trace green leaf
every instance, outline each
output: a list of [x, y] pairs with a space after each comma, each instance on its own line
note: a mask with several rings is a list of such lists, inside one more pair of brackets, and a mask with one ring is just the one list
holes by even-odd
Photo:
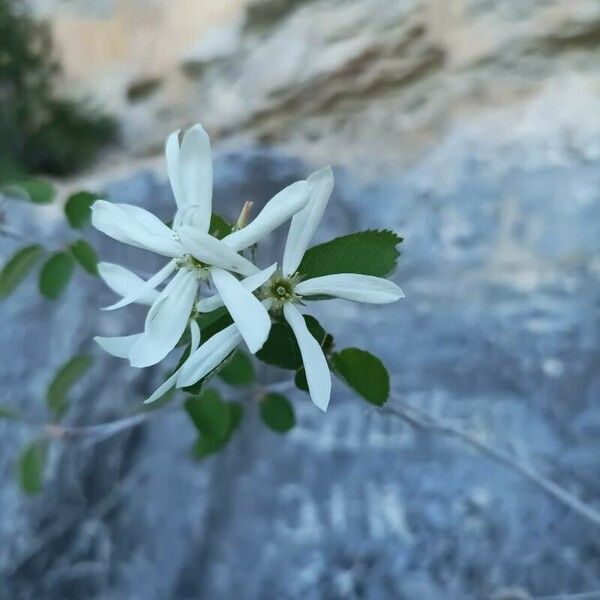
[[16, 410], [6, 406], [0, 404], [0, 419], [11, 420], [18, 420], [22, 419], [22, 415]]
[[80, 355], [72, 358], [60, 367], [47, 389], [47, 406], [54, 416], [59, 419], [63, 416], [67, 409], [69, 404], [69, 392], [72, 387], [87, 371], [90, 367], [92, 362], [88, 356]]
[[292, 405], [288, 399], [282, 395], [273, 393], [265, 396], [261, 403], [260, 410], [260, 414], [263, 421], [269, 428], [279, 433], [285, 433], [294, 427], [296, 421]]
[[399, 253], [396, 247], [403, 240], [393, 232], [388, 230], [380, 231], [369, 230], [344, 236], [310, 248], [306, 253], [299, 267], [298, 272], [307, 278], [311, 278], [338, 273], [355, 273], [383, 277], [389, 275], [395, 268]]
[[209, 231], [213, 237], [220, 239], [230, 234], [233, 230], [233, 226], [227, 222], [224, 218], [219, 215], [215, 213], [212, 213], [210, 222]]
[[309, 392], [308, 381], [307, 383], [306, 373], [304, 367], [303, 367], [296, 371], [294, 383], [295, 383], [296, 387], [302, 391]]
[[255, 380], [255, 372], [253, 363], [247, 354], [240, 350], [236, 350], [232, 355], [224, 364], [218, 372], [218, 376], [231, 386], [246, 386], [252, 384]]
[[18, 477], [21, 488], [27, 494], [31, 495], [39, 493], [43, 488], [44, 472], [47, 458], [48, 444], [47, 440], [37, 440], [24, 448], [20, 456], [18, 464]]
[[231, 428], [231, 414], [230, 407], [222, 400], [218, 391], [213, 389], [207, 389], [199, 396], [195, 396], [188, 398], [185, 403], [185, 408], [192, 421], [200, 433], [209, 437], [220, 440], [226, 438]]
[[64, 210], [66, 216], [71, 227], [78, 229], [82, 228], [88, 224], [91, 218], [91, 206], [100, 196], [86, 191], [80, 191], [70, 196], [65, 203]]
[[34, 244], [25, 247], [16, 252], [5, 264], [0, 274], [0, 298], [6, 297], [16, 288], [32, 269], [44, 252], [44, 248], [40, 245]]
[[15, 181], [2, 187], [2, 192], [9, 196], [30, 201], [36, 204], [47, 204], [52, 202], [56, 194], [56, 190], [52, 184], [43, 180], [31, 178]]
[[383, 406], [389, 398], [390, 385], [389, 374], [380, 359], [368, 352], [355, 348], [347, 348], [338, 353], [334, 353], [331, 358], [332, 368], [344, 381], [367, 401], [378, 406]]
[[74, 258], [69, 254], [65, 252], [57, 252], [45, 263], [40, 274], [39, 285], [40, 292], [48, 299], [55, 299], [59, 297], [68, 285], [72, 276], [75, 264]]
[[190, 397], [185, 403], [186, 410], [201, 435], [194, 445], [192, 453], [195, 458], [199, 459], [216, 452], [225, 446], [240, 423], [243, 415], [243, 406], [238, 403], [227, 403], [222, 400], [217, 390], [211, 389], [205, 391], [199, 396]]
[[[256, 357], [260, 360], [270, 365], [292, 370], [297, 370], [302, 367], [302, 359], [296, 339], [290, 326], [286, 321], [273, 323], [267, 340], [260, 351], [256, 353]], [[327, 339], [328, 335], [315, 318], [309, 315], [304, 315], [307, 326], [312, 335], [322, 346]]]
[[80, 266], [90, 274], [96, 276], [98, 275], [98, 256], [95, 250], [87, 241], [80, 239], [70, 245], [71, 252]]

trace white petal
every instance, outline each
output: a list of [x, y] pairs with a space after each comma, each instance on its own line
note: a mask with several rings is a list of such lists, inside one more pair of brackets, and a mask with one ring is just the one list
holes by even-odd
[[198, 260], [208, 265], [213, 265], [221, 268], [239, 273], [247, 276], [255, 273], [259, 270], [255, 265], [219, 240], [209, 234], [187, 226], [182, 226], [179, 231], [182, 242], [188, 252]]
[[153, 214], [139, 207], [125, 204], [117, 204], [98, 199], [92, 206], [92, 224], [100, 231], [118, 241], [140, 248], [152, 251], [165, 256], [179, 256], [182, 252], [181, 244], [173, 239], [171, 230]]
[[334, 186], [334, 177], [331, 168], [327, 167], [312, 174], [307, 180], [310, 188], [308, 204], [292, 218], [286, 244], [282, 265], [283, 273], [291, 276], [297, 269], [317, 229], [329, 200]]
[[200, 339], [201, 335], [200, 328], [198, 324], [195, 320], [191, 320], [190, 323], [191, 342], [190, 347], [190, 353], [196, 350], [200, 343]]
[[[175, 386], [177, 379], [182, 367], [180, 367], [166, 380], [155, 390], [151, 396], [144, 400], [143, 404], [150, 404], [161, 398], [166, 393]], [[200, 330], [196, 321], [192, 320], [190, 323], [191, 336], [190, 355], [198, 348], [200, 340]]]
[[146, 367], [160, 362], [177, 344], [187, 325], [197, 292], [198, 284], [195, 274], [185, 271], [179, 271], [173, 279], [163, 291], [160, 296], [149, 312], [142, 337], [132, 347], [129, 356], [131, 365], [135, 367]]
[[176, 260], [172, 259], [165, 266], [149, 279], [146, 281], [140, 280], [141, 282], [137, 287], [131, 290], [129, 294], [117, 302], [107, 307], [105, 307], [101, 310], [114, 310], [138, 301], [143, 298], [169, 277], [176, 268]]
[[209, 373], [221, 363], [239, 344], [243, 339], [236, 325], [233, 324], [214, 335], [203, 344], [194, 352], [190, 356], [181, 368], [176, 384], [178, 388], [193, 385]]
[[[277, 267], [277, 263], [275, 263], [267, 268], [244, 279], [240, 282], [244, 287], [250, 291], [254, 291], [260, 287], [270, 279]], [[223, 306], [223, 301], [218, 293], [214, 295], [206, 298], [202, 298], [197, 304], [197, 311], [205, 313], [210, 312]]]
[[271, 324], [271, 320], [268, 313], [259, 300], [232, 275], [226, 271], [216, 268], [210, 268], [212, 281], [238, 328], [251, 353], [256, 353], [264, 344], [269, 334]]
[[[108, 286], [119, 295], [123, 297], [133, 294], [139, 287], [145, 283], [143, 279], [127, 269], [117, 264], [103, 262], [98, 264], [98, 270], [101, 277]], [[141, 304], [152, 305], [160, 293], [154, 289], [150, 289], [136, 301]]]
[[321, 347], [308, 329], [304, 318], [294, 305], [288, 303], [284, 304], [284, 315], [294, 333], [299, 346], [306, 374], [311, 399], [316, 406], [325, 412], [329, 404], [331, 389], [331, 376], [325, 356]]
[[165, 145], [165, 151], [167, 167], [167, 171], [176, 203], [179, 210], [185, 207], [185, 197], [180, 175], [179, 159], [180, 149], [179, 141], [180, 129], [170, 134]]
[[203, 231], [208, 232], [212, 209], [213, 172], [211, 147], [208, 135], [201, 125], [195, 125], [185, 133], [180, 149], [179, 158], [180, 175], [187, 205], [197, 207], [198, 223]]
[[142, 334], [138, 333], [133, 335], [116, 337], [102, 337], [98, 336], [94, 338], [94, 341], [105, 351], [114, 356], [121, 358], [129, 358], [129, 353], [132, 347]]
[[253, 221], [239, 231], [234, 232], [223, 238], [223, 242], [233, 249], [238, 251], [249, 247], [264, 237], [282, 224], [294, 214], [303, 209], [308, 200], [309, 184], [305, 181], [298, 181], [287, 187], [271, 199]]
[[345, 273], [318, 277], [301, 282], [296, 286], [295, 291], [302, 296], [318, 295], [322, 294], [359, 302], [375, 304], [384, 304], [394, 302], [404, 297], [402, 290], [393, 282], [382, 278], [359, 274]]

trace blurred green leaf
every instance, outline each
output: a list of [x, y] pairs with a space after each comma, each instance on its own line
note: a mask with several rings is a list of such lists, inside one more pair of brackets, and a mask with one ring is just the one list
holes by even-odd
[[87, 241], [80, 239], [70, 245], [70, 249], [73, 255], [82, 268], [92, 275], [97, 276], [98, 274], [98, 256], [95, 250]]
[[69, 393], [72, 387], [88, 370], [92, 363], [91, 358], [84, 355], [80, 355], [72, 358], [62, 365], [58, 370], [53, 379], [48, 387], [46, 396], [47, 400], [47, 405], [49, 409], [58, 420], [66, 413], [69, 403]]
[[46, 181], [38, 179], [31, 178], [15, 181], [1, 187], [2, 192], [8, 196], [29, 201], [36, 204], [49, 204], [54, 200], [56, 193], [54, 186], [50, 183]]
[[207, 389], [199, 396], [195, 396], [188, 399], [185, 403], [186, 410], [192, 421], [200, 433], [212, 438], [219, 439], [226, 437], [231, 425], [231, 413], [228, 405], [222, 400], [218, 391], [214, 389]]
[[0, 419], [11, 420], [18, 420], [22, 419], [22, 415], [14, 409], [0, 404]]
[[344, 381], [367, 401], [377, 406], [383, 406], [388, 400], [390, 388], [389, 374], [380, 359], [368, 352], [355, 348], [347, 348], [338, 353], [334, 353], [331, 358], [331, 364], [333, 369]]
[[193, 448], [192, 452], [194, 457], [199, 459], [218, 451], [226, 445], [241, 421], [243, 414], [243, 408], [241, 404], [224, 402], [216, 389], [204, 390], [201, 395], [188, 398], [185, 403], [185, 408], [200, 435]]
[[75, 264], [74, 258], [69, 254], [65, 252], [57, 252], [50, 258], [46, 262], [42, 268], [39, 281], [39, 288], [42, 295], [49, 299], [56, 299], [61, 295], [69, 283], [72, 276]]
[[33, 495], [42, 491], [43, 487], [44, 473], [46, 464], [48, 448], [48, 442], [45, 440], [37, 440], [25, 447], [21, 453], [18, 464], [18, 477], [21, 488], [26, 494]]
[[34, 244], [25, 247], [16, 252], [5, 264], [0, 274], [0, 298], [6, 297], [16, 288], [32, 269], [44, 252], [44, 248], [40, 245]]
[[246, 386], [251, 384], [256, 380], [254, 366], [249, 356], [241, 350], [237, 350], [232, 355], [223, 365], [218, 372], [218, 376], [231, 386]]
[[264, 397], [260, 406], [260, 414], [263, 421], [266, 425], [274, 431], [280, 433], [285, 433], [294, 427], [296, 422], [293, 408], [289, 400], [284, 395], [272, 393]]
[[390, 230], [377, 231], [370, 230], [343, 236], [311, 248], [306, 252], [298, 269], [299, 273], [308, 278], [340, 273], [355, 273], [383, 277], [389, 275], [395, 268], [400, 253], [396, 247], [403, 239]]
[[64, 210], [66, 216], [71, 227], [79, 229], [82, 228], [88, 224], [91, 218], [91, 206], [99, 197], [98, 195], [85, 191], [80, 191], [70, 196], [65, 203]]
[[[297, 370], [302, 367], [302, 359], [298, 345], [292, 329], [286, 321], [273, 323], [267, 340], [260, 351], [256, 353], [256, 357], [260, 360], [271, 365], [286, 369]], [[314, 338], [322, 345], [327, 340], [327, 334], [315, 318], [309, 315], [304, 315], [307, 326]]]

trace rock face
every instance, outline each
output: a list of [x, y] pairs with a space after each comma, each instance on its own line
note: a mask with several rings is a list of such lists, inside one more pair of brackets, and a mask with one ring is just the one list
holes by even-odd
[[[141, 154], [158, 148], [167, 132], [184, 123], [203, 121], [214, 135], [228, 137], [244, 133], [254, 139], [285, 143], [315, 159], [365, 163], [365, 153], [374, 166], [403, 164], [433, 146], [450, 127], [492, 110], [508, 111], [551, 89], [580, 88], [572, 79], [582, 76], [591, 89], [576, 91], [598, 97], [599, 75], [600, 4], [595, 0], [395, 0], [230, 0], [219, 12], [202, 5], [156, 2], [120, 2], [112, 5], [111, 19], [70, 21], [59, 11], [54, 25], [70, 79], [105, 99], [121, 116], [126, 147]], [[130, 86], [155, 78], [162, 84], [144, 99], [127, 100]], [[100, 47], [110, 48], [110, 61], [95, 52]], [[169, 39], [169, 44], [156, 50], [156, 39]], [[127, 31], [126, 41], [115, 39]]]
[[[400, 304], [372, 309], [341, 302], [318, 303], [313, 312], [342, 347], [354, 345], [376, 352], [390, 368], [395, 396], [513, 453], [599, 509], [600, 403], [600, 314], [600, 100], [597, 2], [508, 1], [398, 2], [367, 0], [262, 1], [250, 4], [243, 21], [184, 57], [188, 74], [164, 80], [151, 99], [139, 101], [128, 115], [132, 140], [138, 118], [157, 126], [137, 148], [147, 150], [176, 122], [201, 119], [223, 138], [216, 165], [216, 204], [232, 218], [243, 200], [262, 202], [286, 184], [309, 173], [314, 162], [333, 162], [338, 185], [317, 241], [359, 229], [392, 227], [406, 237], [396, 279], [408, 297]], [[600, 589], [600, 538], [597, 529], [523, 479], [455, 441], [414, 429], [375, 411], [337, 384], [330, 409], [323, 417], [300, 392], [293, 397], [299, 426], [284, 437], [266, 431], [249, 401], [241, 431], [224, 453], [197, 465], [187, 457], [195, 434], [182, 413], [161, 414], [144, 426], [95, 445], [76, 443], [53, 446], [47, 487], [40, 499], [23, 499], [12, 477], [18, 448], [38, 432], [0, 420], [0, 600], [15, 600], [367, 599], [473, 600], [548, 596]], [[128, 310], [108, 315], [97, 310], [113, 297], [97, 281], [81, 276], [58, 305], [40, 301], [33, 282], [2, 305], [0, 334], [2, 402], [18, 405], [41, 421], [45, 385], [58, 364], [79, 348], [96, 354], [94, 370], [75, 393], [71, 422], [93, 424], [131, 413], [162, 376], [162, 369], [139, 372], [92, 349], [91, 335], [134, 332], [143, 316]], [[162, 175], [143, 170], [117, 179], [104, 174], [106, 190], [115, 201], [140, 203], [169, 217], [170, 193]], [[12, 225], [54, 242], [65, 237], [50, 216], [17, 204], [9, 214]], [[151, 270], [146, 257], [96, 236], [102, 258]], [[281, 236], [260, 255], [264, 264], [281, 253]], [[16, 245], [0, 237], [0, 253], [6, 257]]]

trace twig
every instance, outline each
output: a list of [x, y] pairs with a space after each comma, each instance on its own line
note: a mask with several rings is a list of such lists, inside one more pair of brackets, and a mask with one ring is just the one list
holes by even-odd
[[[41, 426], [45, 435], [49, 438], [64, 441], [75, 441], [84, 439], [94, 443], [107, 439], [123, 431], [134, 428], [161, 414], [165, 414], [165, 410], [154, 410], [95, 425], [87, 426], [72, 426], [53, 423], [36, 423], [26, 420], [20, 421], [35, 426]], [[269, 392], [281, 392], [293, 387], [293, 383], [288, 381], [282, 381], [269, 384], [257, 386], [249, 392], [252, 397], [260, 397]]]
[[596, 526], [600, 528], [600, 513], [557, 484], [541, 475], [531, 467], [503, 451], [485, 443], [463, 430], [446, 423], [441, 422], [418, 409], [396, 399], [401, 408], [385, 407], [381, 411], [395, 416], [422, 430], [435, 432], [459, 439], [495, 461], [519, 473], [539, 488]]
[[532, 597], [532, 600], [600, 600], [600, 591], [592, 591], [588, 592], [584, 592], [571, 594], [562, 594], [547, 596], [538, 596]]

